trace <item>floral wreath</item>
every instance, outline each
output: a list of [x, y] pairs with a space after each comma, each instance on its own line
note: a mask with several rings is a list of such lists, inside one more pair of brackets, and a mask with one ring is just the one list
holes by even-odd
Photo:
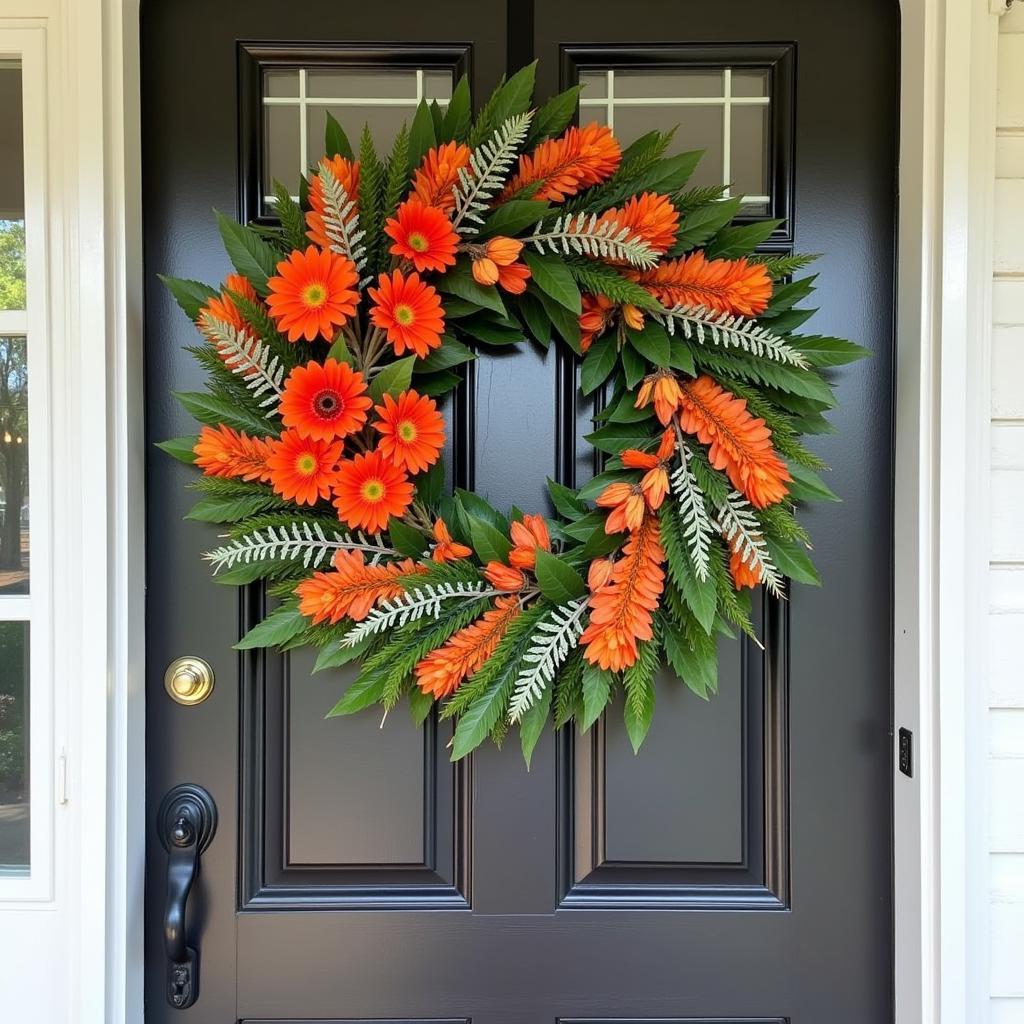
[[[414, 720], [454, 718], [453, 760], [518, 724], [527, 763], [547, 721], [589, 729], [621, 688], [628, 736], [637, 750], [650, 726], [660, 663], [703, 698], [717, 689], [716, 637], [739, 630], [752, 637], [750, 587], [783, 597], [787, 579], [817, 584], [806, 532], [793, 515], [798, 502], [837, 499], [817, 474], [824, 466], [799, 438], [831, 429], [822, 414], [836, 403], [822, 369], [854, 361], [867, 351], [843, 339], [792, 334], [814, 311], [794, 308], [811, 291], [813, 277], [791, 278], [814, 257], [755, 255], [779, 221], [732, 225], [741, 204], [721, 187], [685, 187], [701, 153], [664, 156], [673, 133], [650, 132], [623, 150], [607, 126], [567, 127], [577, 108], [578, 86], [531, 110], [533, 65], [502, 83], [473, 120], [467, 82], [459, 82], [446, 111], [424, 102], [383, 160], [364, 127], [357, 159], [339, 123], [328, 116], [325, 156], [302, 184], [298, 203], [279, 182], [273, 186], [279, 227], [244, 226], [218, 215], [224, 245], [235, 270], [217, 290], [187, 279], [163, 279], [205, 341], [193, 351], [208, 374], [206, 391], [176, 395], [202, 426], [200, 435], [164, 442], [164, 451], [203, 470], [190, 518], [225, 525], [224, 543], [206, 555], [218, 579], [237, 586], [264, 579], [278, 606], [240, 641], [239, 648], [316, 646], [318, 671], [360, 659], [359, 673], [330, 716], [408, 700]], [[446, 428], [436, 400], [456, 388], [475, 348], [528, 339], [546, 348], [555, 339], [580, 356], [580, 391], [602, 397], [588, 441], [607, 457], [603, 471], [578, 490], [549, 480], [553, 516], [502, 512], [469, 490], [445, 493], [441, 456]]]

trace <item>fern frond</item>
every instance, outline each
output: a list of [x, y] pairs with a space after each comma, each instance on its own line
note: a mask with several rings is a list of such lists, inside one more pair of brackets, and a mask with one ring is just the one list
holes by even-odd
[[759, 254], [754, 254], [748, 258], [751, 263], [759, 263], [764, 265], [769, 276], [772, 280], [776, 280], [793, 275], [812, 263], [819, 258], [818, 254], [771, 255]]
[[557, 670], [576, 646], [584, 628], [582, 620], [587, 610], [587, 597], [582, 597], [553, 609], [537, 622], [538, 634], [522, 659], [522, 665], [508, 712], [508, 721], [515, 724], [538, 701], [547, 687], [552, 684]]
[[[388, 162], [381, 216], [383, 222], [393, 216], [409, 183], [409, 130], [404, 122], [396, 135]], [[382, 263], [385, 257], [381, 254]]]
[[360, 167], [358, 193], [358, 203], [360, 222], [366, 232], [367, 264], [371, 270], [384, 269], [380, 265], [382, 261], [382, 218], [385, 181], [385, 169], [376, 152], [369, 126], [364, 124], [360, 142], [359, 161]]
[[360, 228], [355, 199], [348, 196], [347, 192], [327, 163], [321, 165], [318, 174], [322, 188], [324, 232], [330, 241], [332, 251], [350, 259], [360, 274], [366, 267], [366, 246], [362, 243], [366, 233]]
[[762, 583], [772, 595], [780, 598], [784, 597], [782, 576], [772, 561], [759, 522], [750, 505], [742, 495], [735, 491], [731, 491], [723, 504], [718, 507], [716, 525], [732, 548], [738, 552], [743, 563], [752, 569], [759, 570]]
[[682, 446], [679, 464], [671, 476], [672, 492], [677, 500], [683, 536], [688, 548], [696, 576], [702, 581], [708, 579], [710, 542], [715, 531], [714, 525], [706, 507], [704, 495], [688, 465], [692, 455], [688, 446]]
[[604, 221], [595, 213], [589, 214], [583, 212], [576, 214], [566, 214], [558, 216], [550, 227], [537, 223], [534, 233], [521, 239], [525, 244], [533, 244], [540, 253], [550, 252], [555, 254], [584, 256], [625, 262], [642, 269], [649, 269], [657, 264], [658, 255], [647, 242], [634, 236], [628, 227], [620, 228], [616, 221]]
[[615, 304], [630, 304], [639, 308], [662, 312], [663, 307], [646, 289], [624, 277], [613, 268], [604, 264], [588, 261], [569, 260], [566, 265], [582, 291], [595, 295], [604, 295]]
[[459, 180], [453, 189], [455, 200], [452, 223], [453, 229], [465, 233], [476, 234], [490, 208], [490, 199], [503, 187], [508, 174], [526, 137], [532, 117], [531, 111], [508, 118], [495, 130], [489, 139], [478, 146], [470, 156], [469, 166], [459, 169]]
[[284, 366], [276, 355], [272, 355], [269, 347], [260, 339], [246, 330], [239, 330], [229, 323], [204, 312], [200, 317], [199, 325], [202, 332], [214, 347], [226, 367], [243, 379], [247, 387], [266, 416], [270, 417], [276, 414], [279, 400], [283, 391]]
[[273, 197], [274, 211], [279, 219], [284, 237], [291, 248], [301, 248], [306, 243], [305, 224], [301, 208], [292, 198], [287, 187], [275, 180], [273, 184]]
[[681, 329], [684, 337], [704, 345], [708, 338], [721, 348], [738, 348], [751, 355], [808, 370], [809, 365], [802, 353], [790, 346], [785, 340], [751, 320], [726, 312], [718, 312], [702, 306], [688, 306], [680, 305], [656, 316], [664, 325], [670, 335], [674, 334], [677, 324]]

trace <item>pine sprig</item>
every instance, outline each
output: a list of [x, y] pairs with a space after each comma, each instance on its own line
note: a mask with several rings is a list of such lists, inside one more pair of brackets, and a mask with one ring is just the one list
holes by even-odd
[[303, 214], [299, 205], [293, 200], [287, 187], [275, 180], [273, 184], [274, 210], [280, 222], [283, 235], [289, 246], [294, 249], [303, 247], [306, 242], [305, 225]]
[[718, 507], [716, 525], [729, 545], [739, 553], [741, 561], [751, 569], [759, 572], [762, 583], [772, 595], [780, 598], [784, 597], [782, 576], [774, 564], [763, 536], [762, 527], [750, 505], [742, 495], [732, 490], [723, 504]]
[[554, 723], [556, 728], [560, 728], [573, 718], [582, 705], [583, 695], [582, 680], [584, 665], [582, 654], [578, 648], [566, 660], [556, 678], [554, 696]]
[[738, 315], [711, 310], [703, 306], [691, 306], [679, 305], [655, 317], [663, 323], [670, 335], [674, 335], [677, 325], [687, 340], [695, 340], [703, 346], [708, 340], [723, 348], [738, 348], [750, 355], [771, 360], [802, 369], [809, 369], [809, 365], [802, 353], [792, 347], [782, 338], [772, 333], [769, 329]]
[[[403, 123], [396, 135], [388, 162], [384, 188], [381, 218], [383, 222], [394, 215], [409, 182], [409, 133], [407, 125]], [[383, 263], [384, 257], [382, 253], [380, 258]]]
[[707, 206], [722, 199], [727, 186], [721, 185], [706, 185], [693, 187], [678, 197], [675, 203], [676, 207], [680, 214], [681, 218], [697, 209]]
[[541, 697], [544, 691], [553, 681], [559, 667], [577, 645], [584, 628], [583, 619], [587, 610], [587, 597], [582, 597], [553, 609], [537, 622], [538, 634], [523, 659], [523, 666], [517, 680], [508, 715], [509, 723], [516, 723]]
[[604, 264], [590, 261], [584, 262], [571, 258], [567, 263], [567, 267], [582, 291], [595, 295], [604, 295], [615, 304], [629, 304], [639, 308], [662, 312], [663, 307], [646, 289], [624, 277], [613, 268]]
[[656, 265], [658, 256], [648, 243], [632, 234], [628, 227], [620, 228], [616, 221], [602, 221], [598, 214], [577, 213], [560, 215], [547, 227], [542, 221], [536, 225], [534, 233], [521, 239], [524, 244], [533, 244], [542, 255], [546, 252], [564, 256], [575, 255], [626, 262], [641, 269], [648, 269]]
[[385, 186], [385, 169], [376, 152], [369, 126], [365, 123], [360, 139], [359, 162], [360, 167], [358, 191], [358, 205], [361, 224], [366, 231], [365, 244], [367, 252], [367, 266], [373, 270], [382, 269], [381, 262], [384, 190]]
[[688, 549], [698, 579], [702, 581], [708, 579], [710, 542], [715, 532], [713, 522], [707, 510], [704, 496], [688, 464], [693, 457], [689, 448], [685, 446], [680, 449], [679, 465], [671, 476], [672, 492], [676, 498], [682, 534]]
[[330, 250], [351, 260], [360, 274], [365, 270], [367, 263], [366, 246], [362, 243], [366, 232], [361, 229], [355, 199], [349, 195], [328, 164], [321, 164], [318, 174], [322, 189], [324, 233], [330, 241]]
[[199, 323], [201, 331], [214, 347], [226, 367], [243, 380], [265, 416], [270, 417], [276, 415], [278, 403], [283, 392], [284, 365], [259, 338], [246, 329], [239, 330], [231, 324], [202, 312]]
[[773, 281], [792, 276], [812, 263], [819, 258], [820, 254], [811, 254], [775, 255], [755, 254], [747, 258], [752, 263], [759, 263], [765, 266], [769, 276]]
[[508, 118], [487, 141], [481, 143], [471, 155], [468, 167], [459, 168], [459, 180], [453, 190], [455, 201], [452, 222], [454, 230], [474, 235], [484, 222], [484, 215], [489, 211], [491, 198], [502, 188], [528, 132], [532, 117], [531, 111]]

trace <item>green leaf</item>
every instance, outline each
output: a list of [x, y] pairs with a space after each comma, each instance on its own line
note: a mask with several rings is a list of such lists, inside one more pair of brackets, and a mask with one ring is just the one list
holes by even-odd
[[680, 370], [691, 376], [697, 376], [695, 362], [689, 344], [682, 336], [676, 335], [671, 342], [669, 364], [672, 368]]
[[497, 324], [485, 315], [467, 317], [459, 320], [456, 326], [458, 330], [474, 339], [490, 345], [502, 345], [517, 344], [525, 340], [524, 334], [521, 327], [514, 328], [501, 324]]
[[586, 583], [576, 570], [553, 554], [538, 548], [536, 554], [536, 563], [535, 572], [542, 594], [556, 604], [563, 604], [581, 596], [586, 592]]
[[768, 305], [757, 319], [762, 320], [770, 319], [775, 315], [791, 308], [799, 301], [814, 291], [814, 284], [818, 275], [814, 274], [775, 287]]
[[193, 449], [198, 440], [198, 435], [189, 435], [155, 443], [157, 447], [179, 461], [189, 465], [194, 464], [196, 456]]
[[513, 199], [503, 203], [495, 208], [481, 228], [479, 237], [484, 238], [500, 235], [514, 237], [525, 228], [530, 227], [542, 219], [550, 209], [550, 205], [547, 201]]
[[535, 340], [546, 349], [550, 344], [552, 336], [552, 323], [547, 315], [541, 302], [533, 295], [527, 292], [520, 296], [518, 309], [530, 333]]
[[[624, 481], [634, 483], [640, 475], [636, 472], [618, 469], [620, 470], [606, 471], [596, 475], [584, 484], [577, 492], [579, 498], [587, 501], [594, 500], [609, 483]], [[649, 431], [643, 435], [649, 437]]]
[[574, 520], [589, 512], [585, 502], [581, 501], [573, 490], [549, 478], [547, 478], [547, 488], [553, 504], [559, 514], [570, 520]]
[[609, 335], [594, 341], [582, 360], [580, 372], [580, 386], [583, 394], [587, 395], [599, 388], [613, 371], [617, 361], [617, 353], [615, 339]]
[[354, 358], [349, 349], [344, 336], [340, 333], [328, 351], [328, 357], [335, 360], [340, 363], [345, 363], [352, 367], [355, 367]]
[[470, 89], [467, 76], [463, 75], [454, 89], [442, 122], [441, 130], [438, 137], [440, 141], [463, 141], [468, 133], [472, 119], [471, 100]]
[[247, 278], [259, 294], [267, 295], [269, 291], [267, 284], [268, 279], [276, 274], [276, 266], [280, 259], [279, 253], [254, 231], [215, 211], [219, 229], [227, 255], [238, 273]]
[[803, 354], [811, 365], [819, 367], [827, 367], [843, 365], [874, 355], [871, 350], [844, 339], [820, 336], [793, 337], [789, 343]]
[[586, 732], [599, 718], [610, 700], [613, 676], [610, 671], [587, 662], [584, 666], [582, 683], [583, 687], [583, 715], [578, 724], [581, 731]]
[[642, 447], [652, 441], [651, 433], [648, 425], [641, 423], [611, 423], [590, 434], [585, 436], [585, 440], [594, 447], [610, 454], [617, 455], [627, 448], [633, 448]]
[[546, 138], [557, 135], [565, 130], [577, 112], [582, 86], [576, 85], [552, 97], [536, 112], [527, 139], [527, 146], [533, 145]]
[[496, 288], [481, 285], [473, 279], [469, 263], [461, 262], [438, 279], [437, 285], [443, 293], [455, 295], [480, 307], [493, 310], [503, 317], [507, 316], [507, 310]]
[[298, 611], [297, 603], [289, 602], [276, 609], [261, 622], [251, 629], [239, 642], [234, 645], [234, 649], [244, 650], [284, 645], [309, 627], [310, 621]]
[[386, 670], [365, 671], [355, 680], [342, 697], [327, 714], [327, 718], [346, 716], [363, 710], [381, 699], [388, 678]]
[[667, 623], [664, 628], [663, 641], [668, 662], [678, 678], [687, 685], [689, 689], [702, 699], [708, 700], [708, 694], [717, 691], [717, 652], [713, 641], [709, 641], [708, 645], [699, 652], [694, 650], [687, 642], [681, 631], [673, 623]]
[[265, 417], [206, 392], [171, 392], [174, 396], [193, 417], [203, 423], [213, 426], [223, 423], [233, 428], [261, 437], [278, 432], [273, 423]]
[[456, 373], [449, 371], [441, 371], [430, 374], [424, 374], [416, 379], [416, 390], [421, 395], [429, 397], [440, 397], [451, 391], [462, 382], [462, 378]]
[[410, 714], [415, 725], [419, 726], [423, 724], [432, 711], [435, 701], [432, 695], [424, 692], [414, 685], [409, 692], [409, 698]]
[[686, 568], [681, 574], [682, 591], [684, 599], [703, 629], [710, 635], [714, 625], [718, 601], [715, 580], [711, 572], [703, 582], [697, 578], [687, 554], [683, 560]]
[[392, 544], [400, 554], [417, 559], [423, 556], [428, 547], [428, 542], [425, 536], [418, 530], [393, 516], [389, 518], [388, 531]]
[[421, 100], [417, 108], [410, 128], [409, 141], [408, 162], [410, 169], [418, 167], [426, 152], [436, 145], [435, 129], [429, 106], [425, 100]]
[[328, 110], [326, 116], [325, 139], [325, 155], [329, 158], [339, 155], [349, 160], [353, 160], [354, 156], [352, 148], [348, 139], [340, 124]]
[[578, 317], [581, 312], [581, 296], [580, 291], [572, 274], [561, 256], [550, 254], [543, 255], [524, 250], [523, 257], [531, 271], [532, 279], [540, 290]]
[[665, 328], [655, 322], [646, 322], [643, 328], [640, 332], [627, 327], [627, 335], [631, 345], [649, 362], [657, 367], [666, 368], [670, 365], [671, 342]]
[[790, 497], [799, 501], [825, 501], [838, 502], [842, 500], [822, 479], [815, 471], [790, 461], [788, 467], [793, 478], [789, 486]]
[[474, 550], [482, 562], [486, 563], [493, 560], [505, 563], [511, 549], [511, 545], [508, 539], [491, 524], [471, 516], [469, 520], [469, 526]]
[[431, 351], [426, 358], [418, 359], [414, 366], [414, 373], [430, 373], [447, 369], [473, 360], [477, 357], [468, 347], [451, 335], [443, 335], [441, 347]]
[[558, 333], [577, 354], [581, 354], [580, 339], [579, 317], [551, 298], [538, 288], [534, 288], [531, 294], [538, 298], [541, 303], [548, 318]]
[[195, 321], [200, 311], [210, 298], [219, 294], [216, 290], [201, 282], [171, 277], [157, 274], [158, 278], [167, 288], [190, 320]]
[[520, 724], [520, 738], [523, 757], [528, 771], [531, 766], [532, 756], [537, 743], [548, 720], [553, 694], [553, 686], [549, 682], [544, 688], [540, 696], [522, 717]]
[[721, 258], [732, 259], [750, 254], [763, 242], [768, 239], [777, 227], [783, 223], [780, 219], [768, 219], [750, 224], [722, 228], [707, 246], [707, 255], [709, 259]]
[[491, 105], [490, 126], [497, 127], [513, 115], [522, 114], [529, 108], [534, 88], [537, 60], [520, 69], [498, 89]]
[[611, 423], [631, 423], [649, 420], [653, 415], [653, 409], [650, 404], [638, 409], [635, 404], [636, 396], [634, 392], [626, 390], [622, 393], [614, 404], [603, 414], [603, 418]]
[[231, 497], [211, 495], [200, 499], [189, 511], [184, 518], [189, 520], [216, 523], [238, 522], [267, 509], [267, 499], [262, 493], [256, 493]]
[[377, 635], [371, 635], [352, 645], [343, 645], [341, 637], [331, 640], [320, 649], [312, 671], [314, 673], [341, 667], [363, 657], [380, 639]]
[[821, 586], [821, 579], [806, 549], [796, 542], [783, 540], [769, 536], [767, 532], [764, 538], [772, 560], [782, 573], [797, 582], [817, 586]]
[[699, 208], [684, 216], [681, 226], [670, 254], [675, 256], [703, 244], [725, 225], [732, 221], [743, 202], [741, 196], [729, 199], [716, 201]]
[[381, 402], [385, 393], [395, 396], [411, 387], [413, 369], [416, 361], [416, 356], [407, 356], [385, 366], [373, 379], [370, 384], [369, 393], [375, 403]]
[[626, 345], [621, 352], [621, 359], [625, 376], [627, 388], [633, 390], [647, 372], [647, 367], [644, 361], [637, 351], [632, 346]]
[[492, 506], [481, 495], [460, 488], [456, 490], [455, 494], [461, 507], [469, 517], [475, 518], [488, 523], [500, 532], [504, 533], [508, 531], [509, 525], [507, 518]]
[[684, 187], [698, 165], [704, 153], [703, 149], [681, 153], [661, 160], [653, 164], [635, 184], [633, 191], [637, 193], [644, 191], [654, 191], [666, 194], [678, 192]]
[[623, 710], [625, 727], [635, 754], [639, 752], [649, 730], [653, 716], [655, 701], [654, 674], [659, 664], [660, 643], [656, 638], [639, 644], [637, 661], [625, 670], [623, 680], [626, 696]]

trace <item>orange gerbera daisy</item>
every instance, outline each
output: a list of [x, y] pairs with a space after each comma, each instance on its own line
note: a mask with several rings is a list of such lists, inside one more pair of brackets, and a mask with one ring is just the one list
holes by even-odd
[[501, 199], [505, 202], [530, 188], [530, 198], [559, 203], [583, 189], [609, 178], [619, 166], [622, 150], [609, 127], [592, 123], [580, 128], [571, 127], [559, 138], [544, 141], [530, 154], [520, 156], [518, 171], [503, 192]]
[[513, 567], [520, 569], [534, 569], [536, 562], [536, 553], [538, 549], [550, 552], [551, 544], [549, 532], [543, 516], [536, 514], [526, 514], [521, 521], [513, 521], [510, 526], [510, 535], [513, 545], [508, 560]]
[[352, 370], [348, 364], [329, 358], [322, 364], [312, 361], [303, 367], [295, 367], [288, 376], [279, 405], [279, 409], [284, 425], [295, 430], [301, 437], [328, 440], [344, 437], [359, 430], [365, 424], [372, 401], [365, 393], [368, 388], [360, 372]]
[[432, 651], [415, 666], [417, 684], [422, 692], [433, 695], [436, 700], [455, 692], [464, 679], [476, 672], [493, 653], [510, 625], [519, 614], [519, 600], [515, 597], [496, 598], [495, 606], [474, 623], [456, 632], [443, 646]]
[[720, 386], [707, 374], [682, 384], [679, 415], [680, 427], [709, 446], [708, 457], [714, 468], [725, 471], [734, 487], [745, 495], [755, 507], [762, 508], [781, 501], [787, 492], [786, 483], [792, 479], [786, 466], [771, 444], [771, 432], [762, 419], [753, 417], [746, 407], [746, 401], [735, 396]]
[[204, 321], [210, 319], [227, 323], [240, 332], [248, 326], [229, 292], [239, 295], [255, 303], [260, 299], [248, 279], [239, 274], [230, 274], [225, 278], [220, 296], [211, 296], [199, 312], [197, 322], [202, 330]]
[[653, 454], [635, 449], [627, 449], [621, 453], [622, 464], [628, 469], [642, 469], [646, 471], [639, 484], [648, 506], [652, 510], [657, 510], [663, 503], [669, 488], [668, 468], [676, 448], [676, 438], [674, 429], [670, 428], [663, 433], [657, 452]]
[[614, 564], [608, 582], [596, 590], [589, 599], [590, 622], [580, 638], [586, 660], [603, 668], [619, 671], [634, 664], [638, 654], [638, 642], [648, 640], [653, 636], [653, 613], [657, 608], [664, 584], [663, 562], [665, 555], [660, 543], [658, 520], [654, 514], [647, 514], [638, 529], [632, 533], [623, 548], [622, 555]]
[[340, 519], [353, 529], [364, 529], [375, 534], [385, 528], [391, 515], [401, 517], [412, 502], [414, 489], [406, 474], [384, 458], [379, 451], [372, 451], [342, 462], [337, 474], [334, 486], [334, 503]]
[[401, 576], [424, 573], [427, 569], [410, 559], [384, 565], [366, 565], [363, 551], [339, 550], [333, 559], [334, 571], [316, 573], [296, 586], [295, 593], [300, 599], [299, 612], [312, 619], [313, 625], [327, 620], [333, 624], [346, 616], [355, 621], [362, 621], [378, 601], [395, 599], [404, 593], [404, 587], [396, 580]]
[[251, 437], [244, 433], [236, 431], [221, 423], [218, 427], [203, 426], [193, 450], [196, 456], [195, 465], [199, 466], [207, 476], [242, 479], [248, 481], [257, 480], [265, 483], [269, 478], [267, 460], [270, 454], [268, 440]]
[[454, 142], [449, 142], [428, 150], [420, 166], [413, 174], [413, 190], [415, 194], [425, 206], [434, 206], [446, 212], [454, 206], [453, 186], [458, 182], [458, 171], [469, 164], [471, 152], [468, 146]]
[[415, 390], [407, 390], [399, 395], [397, 400], [389, 394], [383, 395], [383, 405], [376, 406], [375, 411], [382, 418], [374, 423], [374, 428], [383, 435], [379, 445], [380, 453], [398, 467], [414, 474], [426, 469], [437, 461], [445, 440], [443, 419], [432, 399], [418, 394]]
[[751, 566], [744, 561], [742, 555], [734, 548], [730, 553], [729, 571], [733, 581], [734, 589], [739, 590], [745, 588], [753, 588], [761, 583], [761, 569], [759, 565]]
[[385, 331], [398, 357], [410, 349], [420, 358], [425, 358], [430, 350], [440, 346], [444, 325], [443, 309], [436, 289], [422, 281], [418, 274], [412, 271], [406, 278], [399, 269], [390, 275], [382, 274], [378, 279], [379, 288], [368, 288], [369, 295], [375, 304], [370, 313], [373, 324]]
[[670, 422], [678, 407], [681, 393], [678, 381], [674, 373], [664, 369], [660, 369], [644, 378], [637, 393], [635, 408], [642, 408], [648, 405], [653, 397], [655, 413], [660, 423], [664, 426]]
[[358, 276], [353, 262], [328, 250], [309, 246], [304, 253], [295, 249], [286, 260], [277, 263], [277, 275], [267, 282], [271, 293], [266, 302], [280, 331], [287, 332], [288, 341], [295, 342], [302, 338], [310, 342], [319, 337], [332, 338], [337, 326], [343, 325], [355, 312], [359, 297], [357, 289]]
[[627, 482], [614, 482], [606, 486], [594, 502], [600, 507], [613, 509], [605, 521], [605, 533], [610, 534], [638, 529], [644, 517], [646, 506], [644, 495], [639, 484], [631, 484]]
[[610, 209], [601, 215], [599, 223], [613, 222], [620, 228], [629, 228], [631, 237], [645, 241], [656, 254], [663, 254], [673, 245], [679, 225], [679, 214], [669, 198], [658, 193], [646, 192], [628, 200], [623, 207]]
[[472, 548], [454, 541], [446, 524], [443, 519], [437, 518], [434, 523], [433, 534], [435, 542], [432, 548], [431, 557], [434, 562], [442, 563], [467, 558], [472, 555]]
[[410, 260], [417, 271], [442, 271], [456, 262], [456, 251], [459, 239], [446, 215], [437, 208], [423, 205], [417, 196], [399, 205], [395, 217], [388, 220], [384, 228], [385, 233], [395, 241], [389, 251], [394, 255]]
[[[324, 202], [323, 193], [323, 186], [318, 173], [310, 174], [308, 198], [311, 209], [306, 213], [307, 237], [320, 248], [329, 249], [331, 245], [331, 240], [326, 233], [323, 217]], [[342, 187], [350, 200], [357, 201], [359, 182], [359, 163], [351, 161], [339, 155], [329, 158], [325, 157], [321, 159], [318, 169], [326, 167]], [[357, 214], [357, 207], [353, 206], [348, 219], [354, 219]]]
[[331, 442], [324, 440], [304, 438], [295, 430], [285, 430], [278, 439], [269, 441], [271, 451], [267, 463], [273, 488], [283, 498], [294, 501], [300, 505], [314, 505], [318, 499], [328, 497], [337, 476], [337, 467], [342, 454], [342, 442]]
[[610, 324], [616, 309], [615, 304], [603, 294], [595, 296], [583, 292], [581, 297], [582, 303], [582, 310], [579, 318], [580, 336], [580, 347], [583, 352], [587, 351], [594, 340], [602, 334]]
[[772, 283], [764, 264], [751, 263], [745, 258], [707, 260], [703, 251], [696, 251], [680, 259], [667, 261], [643, 273], [630, 272], [631, 276], [666, 307], [679, 305], [702, 306], [711, 310], [750, 317], [760, 314], [767, 306], [772, 294]]

